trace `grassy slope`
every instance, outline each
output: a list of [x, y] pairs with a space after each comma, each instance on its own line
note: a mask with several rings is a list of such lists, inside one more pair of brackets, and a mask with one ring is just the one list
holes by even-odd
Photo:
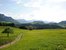
[[[24, 35], [20, 41], [13, 45], [9, 47], [2, 49], [0, 49], [1, 50], [57, 50], [55, 49], [59, 46], [57, 45], [64, 45], [62, 46], [66, 48], [66, 30], [61, 29], [57, 29], [56, 31], [56, 29], [52, 30], [51, 28], [51, 30], [47, 29], [48, 30], [31, 30], [33, 31], [25, 30], [20, 31], [24, 33]], [[18, 31], [20, 32], [19, 29]]]

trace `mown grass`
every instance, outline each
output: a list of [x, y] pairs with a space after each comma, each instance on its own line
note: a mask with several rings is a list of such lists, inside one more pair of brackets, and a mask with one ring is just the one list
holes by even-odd
[[26, 30], [22, 30], [18, 31], [20, 30], [18, 29], [15, 29], [15, 32], [17, 30], [17, 32], [21, 32], [23, 33], [23, 35], [22, 39], [18, 42], [8, 47], [1, 49], [0, 50], [64, 50], [66, 47], [66, 29], [51, 29], [37, 30], [31, 30], [33, 31]]

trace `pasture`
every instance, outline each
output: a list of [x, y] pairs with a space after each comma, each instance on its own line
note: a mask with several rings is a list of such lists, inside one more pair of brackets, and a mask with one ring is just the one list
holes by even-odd
[[[66, 46], [66, 29], [50, 29], [36, 30], [30, 30], [32, 31], [28, 30], [22, 30], [17, 28], [13, 28], [15, 32], [12, 36], [11, 34], [10, 36], [13, 40], [14, 38], [11, 37], [13, 36], [17, 35], [16, 36], [20, 33], [24, 34], [23, 35], [21, 39], [16, 43], [8, 47], [1, 49], [0, 50], [65, 50]], [[0, 31], [1, 29], [0, 33], [1, 32], [3, 28], [1, 26]], [[0, 35], [1, 37], [1, 33]], [[1, 40], [0, 39], [0, 41], [1, 41]]]

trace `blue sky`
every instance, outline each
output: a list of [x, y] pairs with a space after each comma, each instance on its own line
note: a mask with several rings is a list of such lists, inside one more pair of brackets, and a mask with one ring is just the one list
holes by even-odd
[[4, 14], [11, 17], [15, 19], [20, 19], [33, 20], [40, 20], [52, 22], [54, 21], [55, 22], [59, 22], [65, 20], [66, 20], [66, 0], [0, 0], [0, 13]]

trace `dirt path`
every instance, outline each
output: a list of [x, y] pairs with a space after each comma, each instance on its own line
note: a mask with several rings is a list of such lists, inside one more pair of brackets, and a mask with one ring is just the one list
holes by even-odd
[[0, 49], [4, 48], [16, 43], [16, 42], [20, 40], [23, 35], [21, 33], [15, 40], [10, 43], [0, 46]]

